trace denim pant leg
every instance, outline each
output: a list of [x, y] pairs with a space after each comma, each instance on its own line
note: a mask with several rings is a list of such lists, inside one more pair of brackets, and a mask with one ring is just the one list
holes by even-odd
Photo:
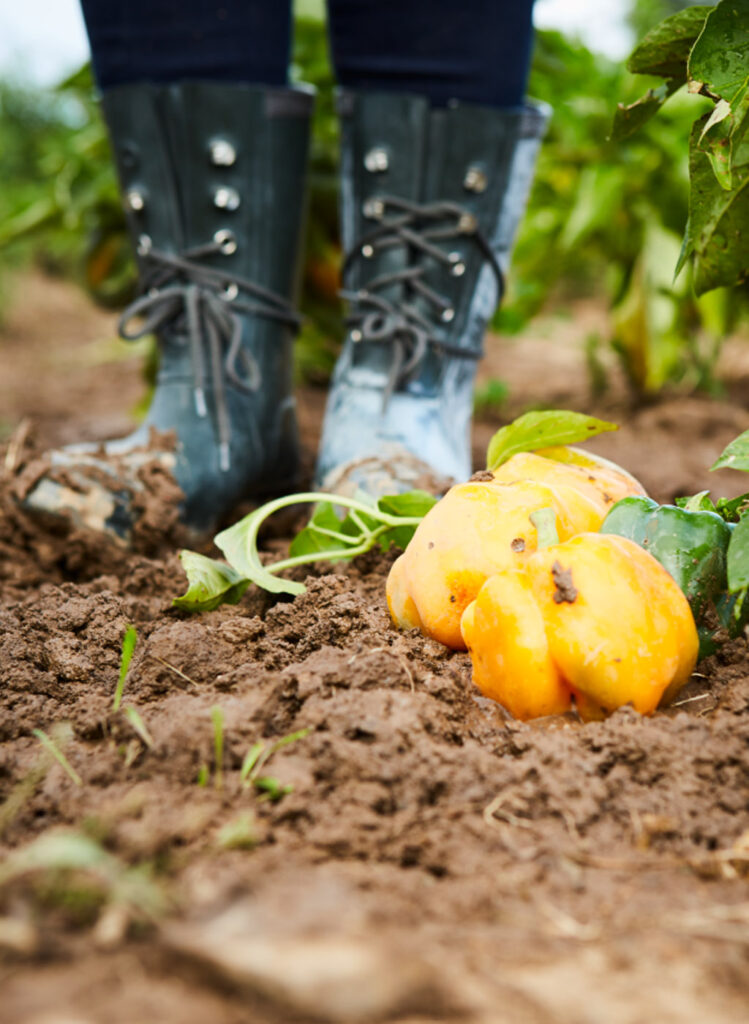
[[291, 35], [291, 0], [80, 0], [90, 42], [95, 77], [101, 89], [134, 82], [167, 83], [186, 80], [198, 80], [275, 85], [287, 85]]
[[444, 106], [452, 99], [494, 107], [515, 107], [523, 103], [532, 51], [532, 0], [328, 0], [329, 24], [333, 59], [339, 83], [351, 89], [426, 94], [435, 106]]

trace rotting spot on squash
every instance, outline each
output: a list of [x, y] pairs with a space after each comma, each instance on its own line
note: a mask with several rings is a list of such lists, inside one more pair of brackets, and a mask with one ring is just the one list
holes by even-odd
[[449, 599], [451, 603], [455, 603], [456, 601], [456, 596], [453, 594], [451, 594]]
[[513, 539], [510, 545], [512, 551], [516, 552], [520, 552], [524, 551], [526, 546], [526, 540], [522, 537], [518, 537]]
[[576, 600], [578, 595], [578, 591], [573, 582], [572, 570], [563, 568], [559, 561], [555, 561], [552, 566], [551, 573], [556, 589], [553, 595], [553, 599], [556, 604], [567, 603], [573, 604]]

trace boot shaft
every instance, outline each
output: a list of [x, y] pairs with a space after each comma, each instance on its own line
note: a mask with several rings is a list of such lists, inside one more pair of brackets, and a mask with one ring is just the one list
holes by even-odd
[[[345, 283], [353, 293], [367, 288], [368, 283], [418, 267], [422, 269], [421, 281], [444, 301], [441, 309], [408, 282], [400, 281], [376, 289], [377, 295], [396, 306], [407, 306], [431, 324], [433, 335], [447, 346], [480, 355], [485, 326], [501, 298], [501, 274], [506, 273], [512, 241], [527, 200], [537, 151], [548, 119], [548, 109], [529, 105], [521, 109], [501, 110], [457, 103], [435, 110], [423, 96], [343, 92], [338, 100], [342, 126], [342, 173], [341, 217], [344, 248], [353, 255]], [[443, 262], [405, 244], [360, 246], [383, 216], [391, 216], [386, 197], [396, 197], [415, 205], [446, 204], [456, 209], [444, 223], [446, 238], [430, 237], [430, 242], [448, 258]], [[405, 386], [417, 392], [434, 390], [451, 365], [431, 347]], [[343, 363], [376, 374], [388, 373], [393, 356], [386, 345], [367, 344], [365, 340]], [[493, 268], [475, 237], [476, 229], [485, 239], [494, 262]]]
[[304, 212], [306, 166], [313, 96], [311, 91], [213, 83], [186, 82], [167, 86], [140, 84], [118, 87], [104, 94], [103, 107], [111, 136], [124, 202], [128, 228], [142, 268], [151, 247], [175, 255], [214, 241], [222, 244], [221, 252], [202, 257], [202, 262], [224, 274], [230, 287], [232, 274], [245, 277], [289, 300], [296, 293], [299, 246]]

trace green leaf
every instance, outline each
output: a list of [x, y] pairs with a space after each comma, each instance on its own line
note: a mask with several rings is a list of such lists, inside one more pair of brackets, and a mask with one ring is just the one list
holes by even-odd
[[728, 444], [714, 464], [710, 467], [711, 471], [723, 468], [730, 468], [749, 472], [749, 429], [741, 434]]
[[724, 520], [730, 523], [738, 522], [741, 517], [749, 511], [749, 493], [745, 493], [735, 498], [722, 498], [718, 499], [715, 510], [721, 515]]
[[682, 499], [677, 499], [677, 505], [691, 512], [708, 511], [715, 512], [716, 508], [710, 497], [710, 492], [706, 489], [692, 496]]
[[693, 5], [667, 18], [652, 28], [631, 54], [627, 62], [627, 69], [633, 73], [654, 75], [669, 79], [678, 79], [681, 83], [687, 80], [687, 62], [691, 48], [703, 29], [707, 17], [714, 8], [704, 5]]
[[731, 593], [735, 593], [749, 586], [749, 516], [746, 516], [739, 521], [734, 530], [727, 550], [727, 570], [728, 588]]
[[611, 136], [615, 140], [621, 140], [630, 137], [658, 112], [665, 102], [684, 84], [677, 79], [670, 79], [662, 85], [656, 88], [652, 88], [635, 102], [627, 105], [619, 103], [615, 113]]
[[691, 80], [703, 83], [713, 93], [733, 104], [746, 89], [749, 66], [749, 10], [745, 0], [722, 0], [714, 8], [710, 9], [701, 32], [689, 54], [688, 71]]
[[271, 593], [286, 593], [294, 596], [305, 592], [304, 584], [284, 579], [269, 572], [262, 566], [256, 548], [257, 530], [268, 514], [268, 506], [262, 506], [219, 534], [213, 539], [231, 566], [240, 576], [250, 580]]
[[610, 220], [612, 211], [619, 203], [626, 184], [626, 171], [624, 167], [600, 165], [596, 163], [581, 170], [574, 203], [559, 238], [559, 244], [565, 251], [575, 251], [584, 240], [603, 228]]
[[694, 254], [694, 288], [698, 295], [720, 286], [731, 286], [744, 280], [749, 273], [749, 139], [745, 136], [738, 145], [734, 146], [731, 173], [732, 188], [726, 191], [717, 180], [710, 160], [700, 148], [700, 138], [708, 117], [704, 116], [693, 125], [690, 141], [690, 206], [685, 247]]
[[[378, 508], [385, 513], [411, 518], [423, 518], [431, 508], [436, 504], [438, 499], [434, 496], [423, 491], [417, 490], [397, 495], [384, 496], [378, 500]], [[381, 535], [379, 539], [379, 544], [382, 550], [386, 551], [391, 547], [397, 547], [404, 551], [410, 542], [417, 527], [416, 525], [405, 525], [390, 529]]]
[[196, 552], [185, 549], [180, 552], [180, 560], [188, 579], [189, 586], [185, 594], [172, 600], [173, 606], [192, 612], [213, 610], [223, 604], [237, 604], [249, 585], [249, 581], [229, 565], [202, 555]]
[[342, 522], [336, 514], [332, 502], [322, 502], [317, 506], [313, 515], [306, 527], [299, 532], [290, 545], [289, 555], [293, 557], [304, 555], [325, 552], [330, 558], [330, 552], [340, 549], [344, 558], [346, 549], [352, 546], [352, 541], [339, 540], [329, 534], [334, 533], [342, 534]]
[[707, 156], [719, 185], [725, 190], [732, 190], [736, 184], [734, 170], [740, 155], [739, 146], [749, 123], [749, 80], [738, 102], [733, 109], [727, 101], [722, 99], [718, 102], [701, 131], [698, 146]]
[[515, 454], [584, 441], [601, 433], [618, 429], [618, 425], [579, 413], [562, 410], [546, 410], [526, 413], [496, 432], [490, 441], [487, 453], [487, 470], [495, 470]]
[[265, 798], [273, 802], [277, 802], [293, 791], [292, 785], [283, 785], [276, 777], [269, 776], [254, 778], [253, 783], [254, 787], [263, 794]]
[[433, 495], [421, 490], [415, 490], [399, 494], [383, 496], [377, 501], [377, 507], [382, 511], [391, 515], [410, 517], [423, 517], [439, 500]]

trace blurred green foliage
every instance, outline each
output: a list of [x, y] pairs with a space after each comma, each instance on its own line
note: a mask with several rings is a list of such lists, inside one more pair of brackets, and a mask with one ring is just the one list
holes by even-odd
[[630, 75], [623, 65], [603, 58], [553, 32], [539, 32], [529, 92], [554, 107], [549, 134], [541, 152], [529, 209], [517, 241], [509, 299], [494, 321], [499, 330], [511, 331], [523, 326], [553, 292], [559, 297], [604, 294], [613, 313], [610, 342], [617, 350], [637, 392], [652, 392], [675, 382], [712, 389], [719, 342], [746, 310], [746, 293], [738, 289], [723, 289], [695, 298], [689, 269], [673, 280], [688, 212], [688, 141], [696, 107], [711, 107], [707, 100], [679, 93], [636, 136], [623, 142], [610, 140], [615, 103], [632, 103], [642, 94], [642, 78]]
[[34, 258], [50, 271], [80, 278], [99, 302], [117, 304], [123, 302], [133, 291], [133, 269], [124, 234], [124, 225], [107, 137], [96, 104], [89, 70], [87, 66], [59, 85], [55, 91], [35, 91], [0, 82], [0, 269]]
[[633, 0], [627, 19], [634, 32], [635, 38], [639, 39], [643, 36], [655, 25], [672, 15], [687, 7], [694, 6], [699, 4], [710, 5], [711, 0]]
[[[672, 271], [687, 216], [688, 188], [687, 139], [699, 99], [677, 96], [636, 137], [621, 144], [609, 141], [615, 103], [634, 101], [642, 91], [642, 79], [635, 80], [622, 65], [594, 54], [556, 31], [538, 32], [529, 92], [551, 104], [555, 112], [541, 154], [528, 212], [518, 237], [508, 297], [494, 324], [503, 333], [519, 331], [546, 301], [603, 295], [612, 312], [611, 336], [596, 341], [596, 347], [614, 344], [637, 391], [654, 391], [668, 384], [711, 387], [719, 342], [746, 306], [745, 296], [723, 289], [695, 299], [687, 270], [674, 283]], [[121, 304], [133, 290], [134, 272], [127, 250], [105, 130], [97, 112], [88, 70], [83, 69], [51, 94], [37, 94], [2, 84], [0, 94], [0, 268], [34, 257], [49, 268], [79, 278], [99, 301]], [[333, 100], [333, 82], [319, 0], [301, 0], [293, 58], [293, 77], [318, 87], [311, 166], [310, 199], [302, 304], [307, 320], [297, 347], [298, 368], [305, 379], [322, 383], [330, 373], [342, 333], [342, 311], [336, 296], [341, 255], [336, 225], [338, 132]], [[598, 374], [596, 390], [605, 385]], [[670, 8], [672, 0], [658, 0]]]

